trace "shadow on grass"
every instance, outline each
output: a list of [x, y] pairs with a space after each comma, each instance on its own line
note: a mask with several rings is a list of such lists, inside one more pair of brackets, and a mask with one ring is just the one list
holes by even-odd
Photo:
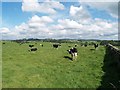
[[64, 58], [68, 58], [67, 59], [72, 61], [72, 58], [68, 56], [64, 56]]
[[104, 64], [102, 68], [103, 72], [104, 70], [104, 75], [102, 77], [101, 86], [99, 86], [97, 90], [102, 90], [106, 88], [114, 90], [120, 90], [120, 69], [116, 66], [118, 66], [117, 60], [119, 60], [120, 58], [118, 55], [117, 58], [113, 52], [112, 53], [110, 52], [109, 51], [106, 47], [106, 54], [104, 58]]
[[91, 51], [95, 51], [97, 49], [90, 49]]

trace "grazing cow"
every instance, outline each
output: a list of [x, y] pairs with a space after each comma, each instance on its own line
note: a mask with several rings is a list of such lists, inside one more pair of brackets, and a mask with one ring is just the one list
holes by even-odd
[[87, 47], [87, 44], [83, 45], [86, 47]]
[[53, 45], [54, 48], [57, 48], [62, 45], [58, 43], [56, 43], [54, 44]]
[[4, 42], [3, 44], [5, 44]]
[[59, 45], [57, 44], [53, 44], [54, 49], [55, 48], [58, 48]]
[[75, 44], [75, 48], [76, 47], [79, 45]]
[[30, 48], [31, 46], [31, 48], [35, 46], [33, 45], [29, 45]]
[[41, 44], [39, 45], [43, 47], [43, 44]]
[[37, 51], [37, 48], [31, 48], [30, 51]]
[[98, 46], [98, 44], [94, 44], [95, 50]]
[[76, 60], [77, 58], [78, 52], [77, 54], [77, 49], [75, 48], [71, 48], [70, 50], [66, 50], [70, 53], [68, 54], [71, 54], [72, 60]]

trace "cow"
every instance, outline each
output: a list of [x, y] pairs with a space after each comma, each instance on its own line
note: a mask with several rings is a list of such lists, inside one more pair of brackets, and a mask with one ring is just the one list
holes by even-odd
[[6, 43], [1, 43], [4, 44]]
[[75, 48], [76, 47], [79, 45], [75, 44]]
[[87, 47], [87, 44], [84, 44], [85, 47]]
[[54, 48], [57, 48], [62, 45], [58, 43], [56, 43], [54, 44], [53, 45]]
[[41, 44], [39, 45], [43, 47], [43, 44]]
[[58, 48], [59, 45], [57, 44], [53, 44], [54, 49], [55, 48]]
[[29, 45], [30, 48], [34, 47], [34, 45]]
[[76, 60], [77, 58], [78, 52], [77, 54], [77, 50], [74, 46], [74, 48], [72, 48], [66, 51], [70, 52], [68, 53], [71, 54], [72, 60]]
[[97, 47], [99, 47], [97, 46], [99, 45], [94, 43], [95, 50]]
[[37, 48], [33, 47], [35, 48], [31, 48], [30, 51], [37, 51]]

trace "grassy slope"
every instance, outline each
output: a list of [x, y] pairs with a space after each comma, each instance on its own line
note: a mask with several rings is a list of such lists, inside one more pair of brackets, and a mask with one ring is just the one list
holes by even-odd
[[79, 55], [77, 61], [71, 61], [67, 58], [64, 58], [64, 56], [70, 56], [67, 52], [66, 50], [70, 48], [67, 46], [71, 44], [62, 44], [62, 48], [61, 46], [58, 50], [52, 48], [50, 43], [43, 43], [44, 47], [42, 47], [38, 44], [36, 44], [36, 48], [37, 46], [39, 50], [36, 52], [28, 52], [28, 44], [19, 45], [19, 44], [11, 42], [5, 42], [7, 43], [3, 45], [3, 71], [3, 87], [7, 88], [8, 87], [20, 87], [27, 88], [25, 87], [34, 88], [38, 88], [36, 87], [45, 88], [78, 88], [76, 87], [83, 88], [96, 88], [100, 86], [101, 77], [102, 77], [104, 73], [103, 72], [101, 67], [103, 66], [103, 62], [105, 53], [105, 49], [103, 47], [99, 47], [98, 50], [94, 51], [89, 50], [94, 47], [91, 46], [87, 47], [88, 48], [82, 47], [78, 47], [78, 53]]

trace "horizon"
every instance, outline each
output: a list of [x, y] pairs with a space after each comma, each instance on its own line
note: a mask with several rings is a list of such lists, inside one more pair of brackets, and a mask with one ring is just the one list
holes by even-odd
[[38, 39], [39, 40], [77, 40], [88, 41], [86, 40], [91, 41], [120, 41], [118, 38], [118, 40], [114, 40], [110, 39], [112, 40], [108, 39], [110, 40], [106, 39], [78, 39], [66, 38], [61, 38], [63, 39], [59, 38], [58, 39], [52, 38], [42, 38], [44, 39], [40, 38], [23, 38], [19, 39], [4, 39], [0, 40], [1, 41], [10, 41], [14, 40], [12, 41], [17, 40], [34, 40]]
[[14, 39], [14, 40], [18, 39], [27, 38], [41, 38], [46, 39], [44, 38], [64, 39], [64, 38], [71, 39], [84, 39], [109, 40], [119, 40], [118, 36], [118, 2], [83, 2], [80, 0], [77, 2], [62, 2], [55, 0], [49, 1], [51, 0], [45, 0], [44, 2], [40, 2], [37, 0], [32, 1], [30, 0], [24, 0], [21, 2], [2, 2], [0, 5], [2, 13], [0, 15], [2, 23], [0, 27], [1, 35], [2, 33], [1, 40], [10, 40]]

